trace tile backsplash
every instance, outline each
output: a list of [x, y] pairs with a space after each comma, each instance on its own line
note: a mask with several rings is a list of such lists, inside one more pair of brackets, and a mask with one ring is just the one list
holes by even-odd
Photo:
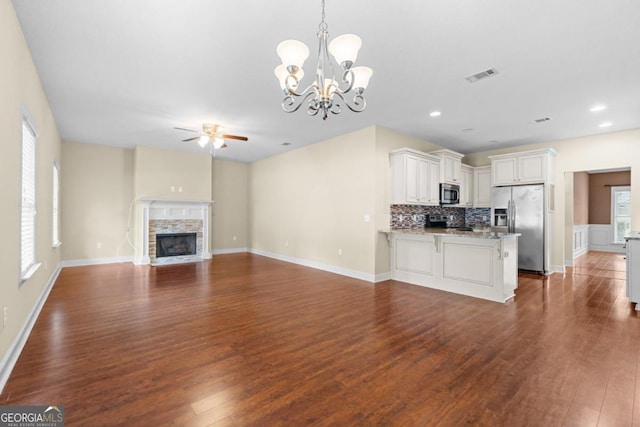
[[490, 225], [489, 214], [490, 216], [490, 208], [468, 208], [433, 206], [402, 205], [391, 205], [391, 228], [417, 228], [424, 227], [427, 215], [446, 215], [448, 218], [447, 225], [450, 227], [472, 226], [477, 227]]

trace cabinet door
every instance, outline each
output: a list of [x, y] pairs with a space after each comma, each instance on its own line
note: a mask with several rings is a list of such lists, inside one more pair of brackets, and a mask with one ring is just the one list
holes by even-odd
[[460, 184], [461, 176], [461, 160], [457, 158], [449, 156], [444, 156], [441, 163], [443, 168], [442, 174], [442, 178], [444, 182], [454, 184]]
[[420, 159], [416, 158], [418, 157], [407, 156], [405, 166], [405, 173], [406, 179], [405, 183], [406, 189], [406, 203], [417, 203], [419, 200], [419, 165]]
[[545, 181], [545, 154], [536, 154], [534, 155], [525, 155], [518, 157], [518, 183], [541, 183]]
[[473, 200], [474, 207], [491, 207], [491, 167], [485, 168], [476, 168], [474, 171], [474, 202]]
[[460, 180], [460, 206], [468, 207], [472, 206], [473, 202], [473, 195], [474, 191], [473, 184], [473, 169], [465, 166], [461, 167]]
[[423, 159], [418, 159], [418, 178], [418, 201], [422, 204], [428, 204], [431, 202], [430, 185], [430, 161]]
[[439, 205], [440, 200], [440, 196], [439, 192], [440, 188], [440, 162], [434, 161], [428, 161], [429, 165], [429, 204], [434, 205]]
[[493, 184], [494, 186], [503, 185], [511, 185], [517, 183], [517, 174], [518, 160], [515, 156], [514, 158], [498, 159], [492, 161], [492, 168]]

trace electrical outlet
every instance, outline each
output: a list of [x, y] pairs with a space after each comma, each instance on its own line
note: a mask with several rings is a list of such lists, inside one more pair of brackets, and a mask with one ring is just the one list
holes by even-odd
[[97, 242], [97, 246], [96, 244], [97, 249], [101, 249], [102, 248], [102, 244], [101, 242]]
[[342, 249], [338, 249], [338, 255], [341, 256], [342, 254]]
[[288, 247], [288, 241], [285, 241], [285, 247]]
[[171, 186], [170, 189], [171, 192], [175, 192], [176, 191], [176, 187], [175, 186]]
[[178, 192], [181, 192], [179, 193], [183, 192], [183, 187], [181, 186], [178, 187]]
[[8, 322], [8, 318], [7, 307], [4, 307], [3, 310], [3, 328], [5, 328]]
[[235, 236], [233, 236], [233, 241], [236, 241], [237, 239], [237, 237]]
[[364, 214], [363, 219], [365, 223], [371, 222], [370, 221], [370, 215], [368, 214]]

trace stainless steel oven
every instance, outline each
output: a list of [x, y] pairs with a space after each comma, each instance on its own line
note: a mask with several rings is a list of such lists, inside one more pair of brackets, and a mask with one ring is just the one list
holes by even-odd
[[459, 185], [440, 183], [440, 204], [443, 205], [459, 204], [460, 189]]

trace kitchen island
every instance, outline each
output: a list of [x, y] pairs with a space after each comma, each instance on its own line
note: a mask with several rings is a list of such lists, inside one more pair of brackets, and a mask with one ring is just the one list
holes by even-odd
[[479, 232], [450, 229], [418, 228], [399, 228], [390, 230], [391, 254], [391, 275], [394, 280], [503, 303], [513, 298], [518, 280], [518, 233], [500, 233], [487, 231]]

